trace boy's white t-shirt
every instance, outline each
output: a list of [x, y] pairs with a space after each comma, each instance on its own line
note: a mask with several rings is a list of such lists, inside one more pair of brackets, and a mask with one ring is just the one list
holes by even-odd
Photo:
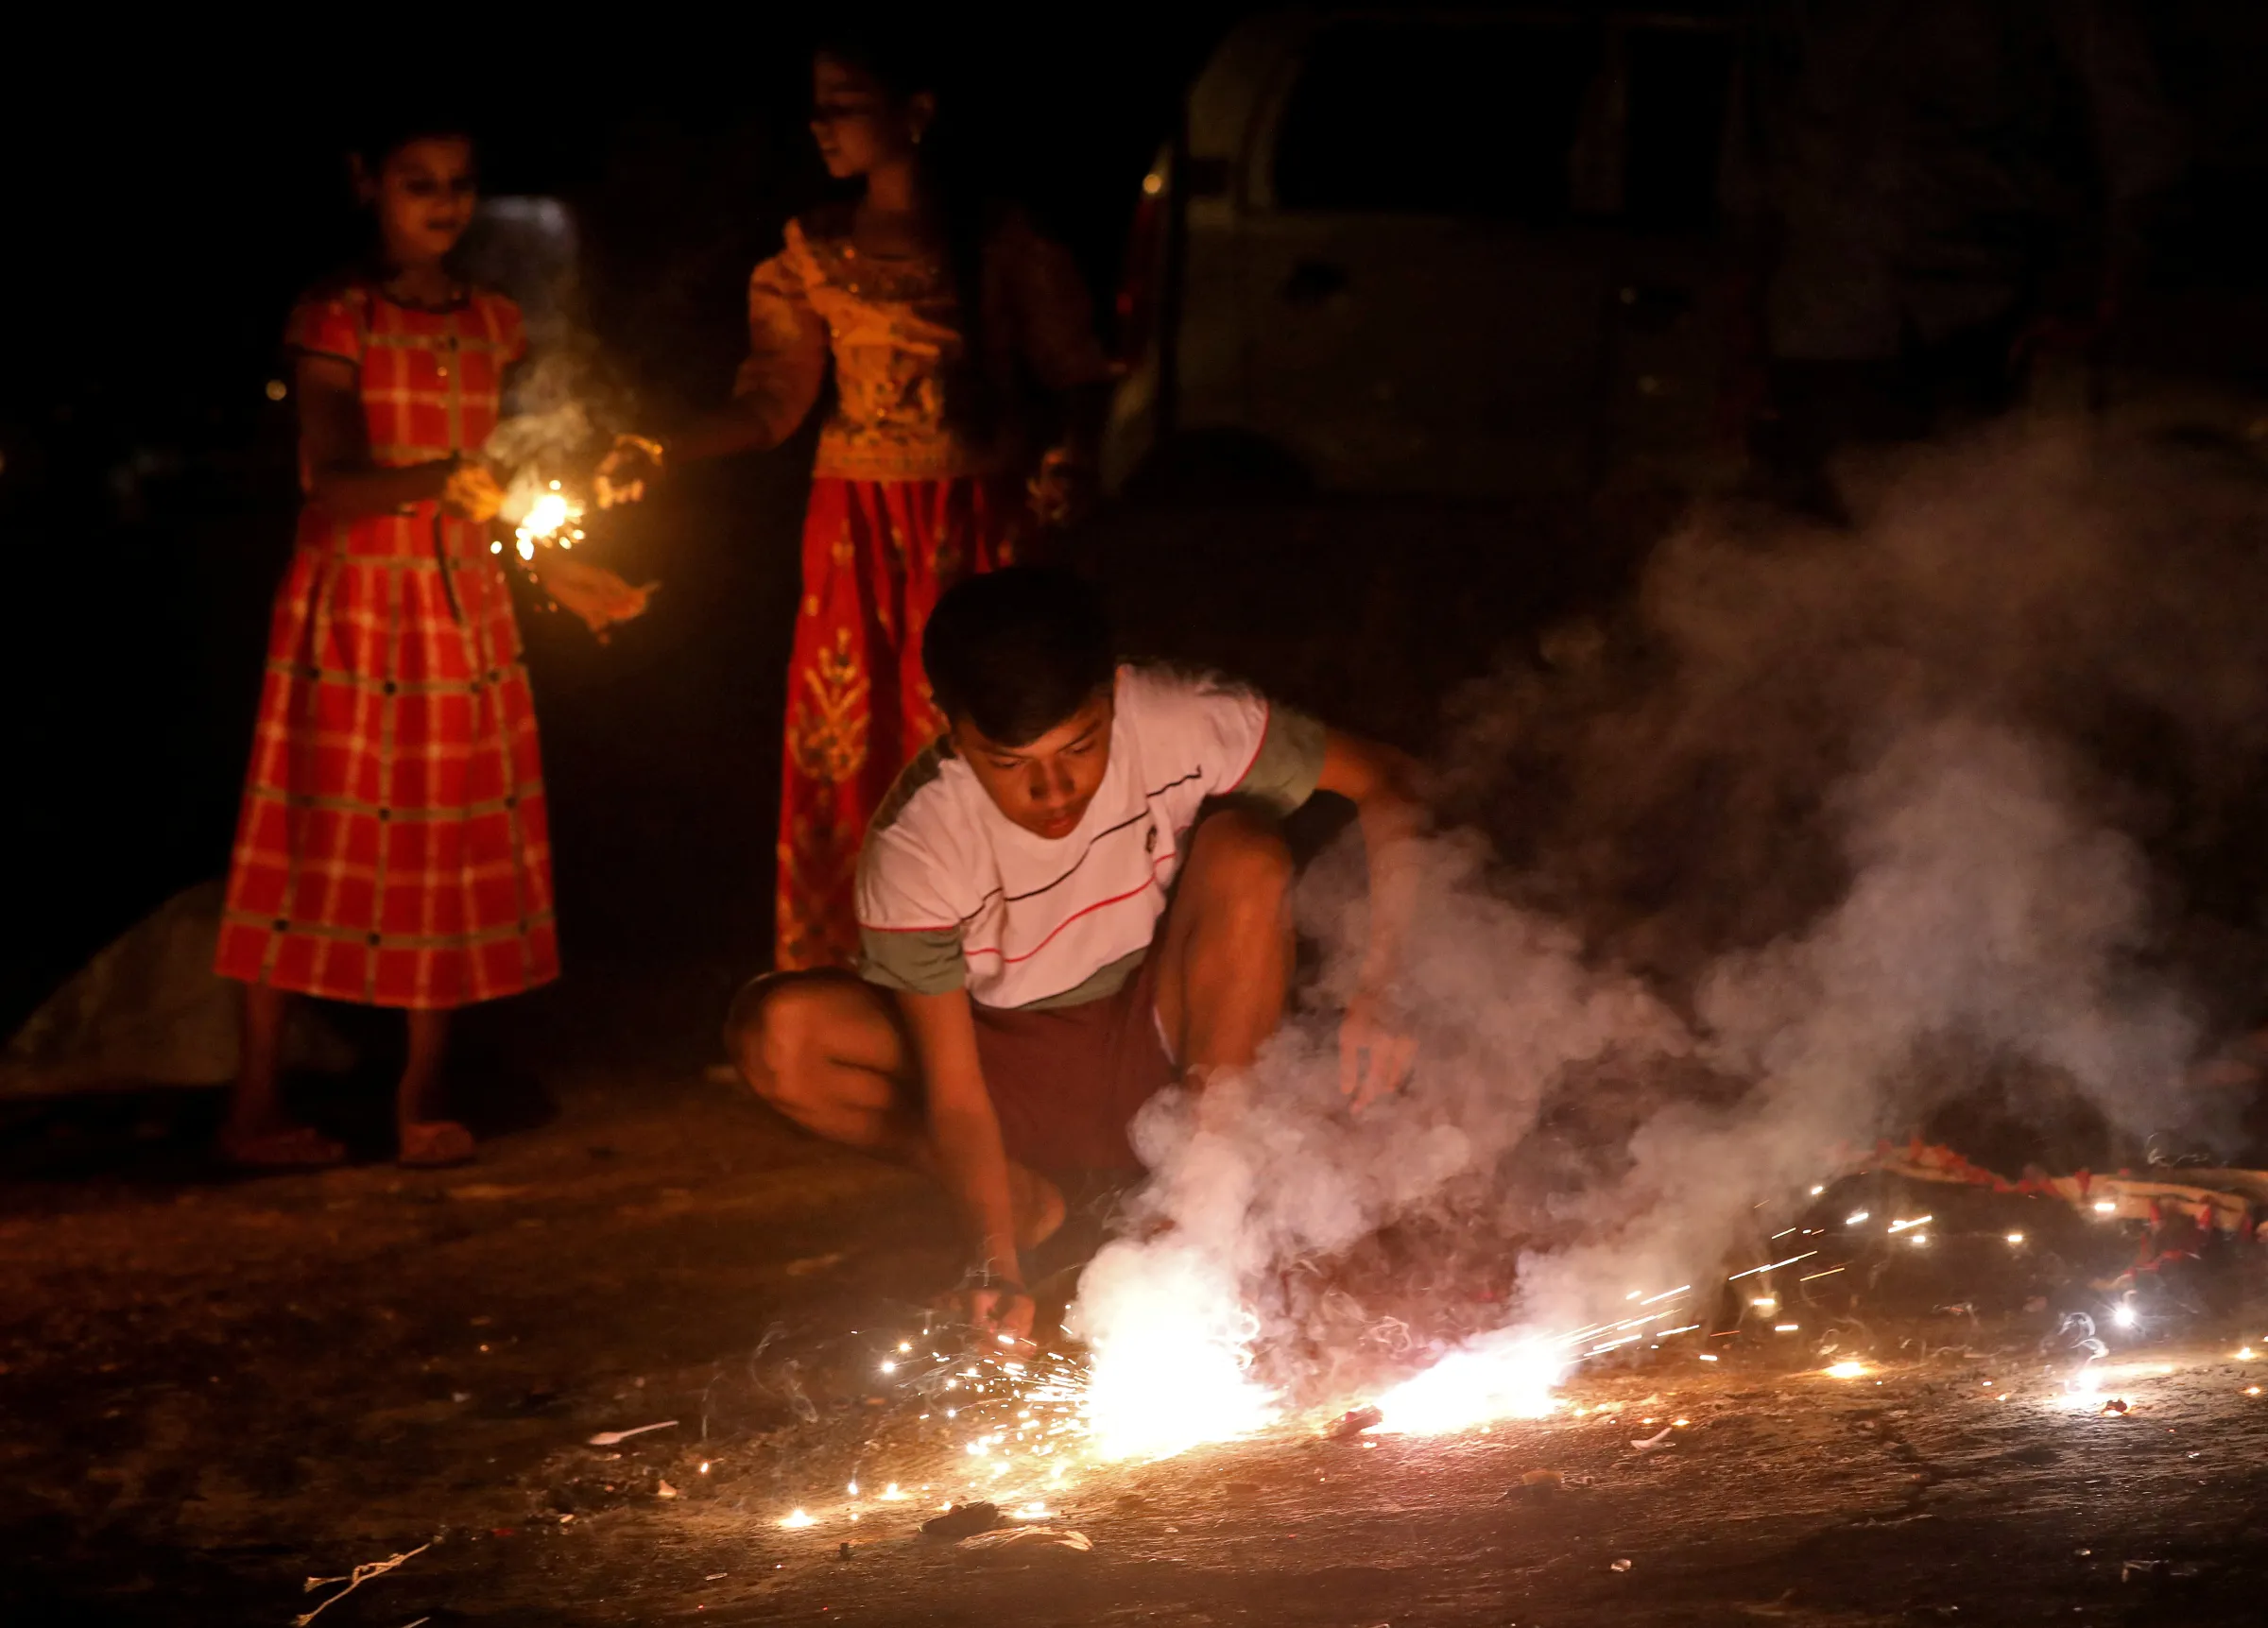
[[1076, 828], [1063, 838], [1045, 839], [1008, 820], [943, 738], [909, 763], [878, 812], [862, 848], [855, 885], [864, 978], [880, 985], [927, 994], [965, 987], [981, 1005], [1001, 1008], [1068, 1005], [1110, 995], [1131, 976], [1150, 944], [1204, 800], [1233, 794], [1282, 814], [1312, 797], [1322, 768], [1323, 727], [1241, 686], [1154, 669], [1122, 665], [1115, 679], [1115, 710], [1105, 778]]

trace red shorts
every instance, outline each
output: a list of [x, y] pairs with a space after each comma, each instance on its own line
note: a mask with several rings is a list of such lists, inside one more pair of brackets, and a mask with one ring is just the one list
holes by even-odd
[[1143, 1168], [1127, 1141], [1126, 1129], [1139, 1107], [1175, 1078], [1177, 1071], [1164, 1047], [1155, 1009], [1155, 949], [1115, 994], [1076, 1005], [1044, 1010], [999, 1009], [972, 1003], [979, 1058], [1009, 1157], [1038, 1171], [1137, 1170]]

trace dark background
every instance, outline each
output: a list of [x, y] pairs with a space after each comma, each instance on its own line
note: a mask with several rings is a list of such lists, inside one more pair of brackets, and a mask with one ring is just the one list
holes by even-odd
[[[0, 951], [0, 1034], [103, 944], [175, 890], [225, 871], [274, 584], [289, 549], [295, 505], [292, 406], [265, 393], [287, 370], [278, 341], [292, 299], [362, 242], [342, 158], [354, 129], [391, 103], [462, 84], [480, 130], [486, 193], [559, 197], [575, 213], [583, 252], [580, 303], [618, 417], [657, 423], [722, 398], [744, 349], [741, 289], [790, 214], [827, 191], [806, 128], [810, 40], [836, 24], [824, 10], [594, 22], [439, 20], [366, 12], [301, 39], [221, 37], [225, 26], [59, 42], [46, 91], [31, 85], [7, 114], [14, 240], [0, 273], [0, 526], [16, 626], [5, 643], [8, 895]], [[664, 584], [652, 613], [604, 647], [523, 600], [542, 728], [570, 967], [702, 959], [753, 968], [768, 952], [779, 707], [809, 439], [696, 472], [666, 500], [598, 535], [613, 563]], [[972, 13], [946, 63], [963, 139], [1001, 194], [1021, 199], [1079, 256], [1105, 320], [1139, 186], [1185, 82], [1237, 9], [1113, 7]]]
[[[12, 58], [20, 87], [0, 114], [9, 157], [8, 250], [0, 259], [0, 527], [11, 619], [4, 661], [7, 894], [0, 911], [0, 1035], [108, 940], [176, 890], [225, 871], [276, 577], [288, 553], [295, 506], [292, 408], [265, 388], [286, 372], [278, 339], [292, 299], [361, 242], [342, 159], [351, 132], [389, 103], [460, 92], [480, 127], [487, 190], [565, 201], [582, 244], [577, 319], [592, 343], [593, 397], [614, 419], [661, 424], [722, 397], [743, 351], [742, 285], [791, 214], [827, 192], [806, 129], [810, 42], [839, 20], [818, 8], [697, 19], [687, 13], [344, 15], [262, 30], [224, 22], [60, 30]], [[768, 954], [781, 679], [793, 603], [809, 436], [777, 452], [701, 469], [593, 538], [628, 576], [663, 583], [652, 611], [606, 645], [523, 602], [543, 737], [571, 985], [587, 973], [694, 967], [727, 982]], [[1081, 261], [1106, 323], [1142, 175], [1166, 135], [1181, 90], [1245, 6], [932, 9], [954, 48], [945, 64], [951, 116], [995, 192], [1022, 200]], [[2248, 0], [2163, 0], [2147, 8], [2169, 96], [2194, 123], [2193, 172], [2163, 219], [2140, 325], [2174, 365], [2268, 375], [2268, 99], [2259, 95], [2268, 11]], [[1357, 581], [1365, 637], [1390, 662], [1452, 608], [1516, 633], [1511, 610], [1362, 593], [1356, 558], [1323, 557], [1289, 530], [1274, 540], [1292, 570]], [[1446, 77], [1381, 88], [1410, 113], [1406, 163], [1439, 163], [1443, 188], [1471, 184], [1452, 132], [1499, 114]], [[705, 1036], [720, 996], [688, 995]], [[1400, 735], [1357, 704], [1349, 723]], [[1263, 563], [1269, 539], [1241, 526]]]

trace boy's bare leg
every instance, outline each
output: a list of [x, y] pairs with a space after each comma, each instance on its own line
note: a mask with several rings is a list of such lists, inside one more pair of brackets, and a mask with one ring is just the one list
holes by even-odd
[[[934, 1174], [938, 1167], [926, 1127], [909, 1044], [885, 994], [850, 974], [830, 970], [768, 975], [743, 987], [727, 1020], [728, 1053], [759, 1097], [806, 1131], [841, 1145]], [[1021, 1247], [1031, 1248], [1061, 1225], [1066, 1205], [1053, 1182], [1010, 1159], [1008, 1166]]]
[[407, 1012], [407, 1054], [397, 1090], [397, 1122], [402, 1164], [433, 1168], [465, 1162], [473, 1157], [474, 1140], [465, 1125], [444, 1117], [442, 1096], [442, 1073], [449, 1026], [448, 1011], [414, 1009]]
[[337, 1163], [346, 1156], [342, 1145], [306, 1126], [294, 1124], [284, 1118], [279, 1100], [281, 1041], [290, 997], [272, 985], [255, 983], [244, 985], [239, 1070], [221, 1140], [222, 1152], [237, 1163], [260, 1167], [281, 1168]]
[[1289, 902], [1293, 867], [1283, 838], [1271, 822], [1240, 810], [1224, 810], [1197, 826], [1166, 923], [1156, 986], [1158, 1017], [1181, 1068], [1199, 1085], [1212, 1071], [1246, 1068], [1283, 1018], [1293, 965], [1294, 946]]

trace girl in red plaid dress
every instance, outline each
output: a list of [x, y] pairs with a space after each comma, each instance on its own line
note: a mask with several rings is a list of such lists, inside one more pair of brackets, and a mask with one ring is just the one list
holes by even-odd
[[[524, 351], [520, 313], [508, 299], [459, 283], [445, 264], [475, 206], [471, 142], [448, 132], [406, 134], [357, 156], [357, 185], [375, 215], [382, 254], [376, 268], [309, 294], [291, 315], [304, 497], [294, 558], [276, 595], [266, 672], [219, 939], [217, 971], [246, 984], [243, 1064], [222, 1145], [235, 1160], [258, 1166], [324, 1164], [344, 1157], [338, 1143], [284, 1119], [276, 1097], [278, 1044], [290, 993], [406, 1009], [409, 1047], [396, 1102], [403, 1162], [438, 1165], [471, 1157], [471, 1134], [440, 1111], [439, 1070], [451, 1009], [538, 986], [558, 971], [545, 813], [534, 714], [506, 577], [490, 543], [501, 490], [474, 454], [496, 425], [504, 372]], [[538, 551], [545, 589], [596, 629], [642, 609], [643, 597], [610, 573]]]
[[[814, 212], [788, 224], [783, 252], [756, 267], [747, 295], [750, 347], [729, 408], [663, 443], [628, 437], [601, 472], [600, 502], [632, 497], [672, 463], [777, 445], [792, 435], [818, 400], [831, 364], [835, 400], [821, 433], [802, 539], [802, 591], [789, 671], [777, 849], [776, 968], [849, 965], [858, 950], [850, 884], [868, 822], [902, 765], [943, 729], [919, 664], [920, 635], [937, 597], [962, 576], [1012, 562], [1041, 523], [1068, 520], [1088, 493], [1110, 369], [1092, 334], [1089, 300], [1069, 255], [1018, 215], [958, 195], [933, 163], [937, 102], [927, 65], [902, 38], [833, 43], [816, 58], [813, 129], [830, 175], [864, 183], [857, 201]], [[1030, 386], [1060, 406], [1061, 438], [1037, 459], [1023, 420]]]

